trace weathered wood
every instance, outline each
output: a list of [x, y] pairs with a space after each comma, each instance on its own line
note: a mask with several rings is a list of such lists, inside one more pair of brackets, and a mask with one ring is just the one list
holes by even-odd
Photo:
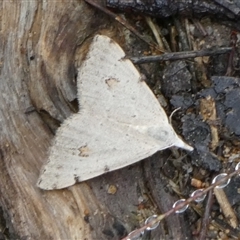
[[[60, 121], [70, 115], [70, 102], [74, 100], [76, 96], [74, 77], [74, 55], [77, 47], [92, 31], [93, 17], [94, 11], [82, 1], [11, 1], [5, 0], [0, 2], [1, 16], [1, 50], [0, 103], [1, 107], [0, 112], [1, 127], [0, 144], [1, 161], [0, 166], [1, 179], [0, 184], [0, 204], [7, 217], [7, 224], [12, 235], [20, 238], [33, 239], [83, 239], [89, 236], [93, 236], [94, 232], [90, 234], [90, 227], [84, 220], [83, 212], [86, 208], [91, 213], [100, 208], [95, 204], [95, 200], [88, 186], [84, 184], [71, 190], [46, 192], [42, 191], [35, 186], [41, 166], [46, 159], [47, 150], [53, 135], [38, 113], [42, 110]], [[28, 111], [35, 108], [37, 111]], [[95, 218], [99, 221], [98, 214]], [[89, 206], [84, 205], [89, 202]], [[90, 205], [92, 209], [88, 209]]]

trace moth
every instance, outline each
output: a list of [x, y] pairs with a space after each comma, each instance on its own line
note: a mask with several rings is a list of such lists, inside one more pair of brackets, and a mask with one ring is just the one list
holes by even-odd
[[124, 59], [125, 54], [119, 45], [107, 36], [97, 35], [93, 39], [86, 57], [78, 71], [77, 83], [78, 99], [80, 108], [79, 112], [66, 119], [57, 131], [56, 135], [50, 148], [48, 160], [43, 168], [37, 184], [40, 188], [48, 190], [65, 188], [79, 182], [94, 178], [107, 172], [119, 169], [139, 161], [154, 154], [156, 152], [170, 147], [175, 146], [191, 151], [194, 149], [180, 139], [172, 127], [165, 112], [152, 92], [146, 84], [141, 78], [140, 74], [129, 59]]

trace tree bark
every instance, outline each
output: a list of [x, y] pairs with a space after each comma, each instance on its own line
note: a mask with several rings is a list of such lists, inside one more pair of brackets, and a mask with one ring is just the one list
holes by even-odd
[[[83, 239], [90, 235], [90, 226], [83, 220], [83, 207], [86, 202], [90, 203], [93, 212], [98, 208], [88, 186], [85, 184], [70, 191], [42, 191], [35, 186], [42, 164], [46, 161], [47, 151], [53, 135], [44, 119], [56, 119], [61, 122], [71, 113], [71, 103], [76, 97], [74, 61], [74, 55], [77, 48], [93, 30], [93, 10], [82, 1], [12, 1], [4, 0], [0, 2], [1, 16], [1, 60], [0, 99], [1, 108], [0, 113], [1, 126], [0, 147], [1, 162], [0, 167], [1, 179], [0, 184], [1, 198], [1, 206], [5, 214], [11, 237], [16, 237], [30, 239]], [[77, 197], [77, 201], [73, 200]]]

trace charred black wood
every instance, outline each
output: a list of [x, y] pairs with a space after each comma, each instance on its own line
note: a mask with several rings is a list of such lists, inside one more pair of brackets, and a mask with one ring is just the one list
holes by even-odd
[[229, 1], [225, 0], [107, 0], [107, 7], [116, 8], [122, 10], [131, 10], [136, 12], [140, 12], [161, 18], [165, 18], [179, 14], [189, 17], [202, 17], [208, 15], [216, 16], [218, 18], [228, 19], [235, 20], [240, 20], [240, 0], [233, 0]]

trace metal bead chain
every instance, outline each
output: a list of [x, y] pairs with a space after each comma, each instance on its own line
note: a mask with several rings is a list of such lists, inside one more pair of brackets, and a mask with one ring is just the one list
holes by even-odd
[[[194, 197], [197, 196], [194, 201], [197, 203], [201, 203], [205, 198], [207, 194], [206, 193], [202, 194], [201, 191], [202, 193], [204, 189], [196, 189], [190, 196], [190, 197]], [[139, 233], [135, 230], [131, 232], [128, 235], [126, 239], [129, 240], [136, 240], [140, 238], [144, 233], [144, 231]], [[227, 176], [227, 174], [225, 173], [221, 173], [214, 177], [211, 184], [214, 184]], [[227, 180], [221, 182], [221, 184], [219, 184], [215, 187], [218, 188], [224, 188], [230, 183], [231, 179], [232, 178], [228, 178]], [[185, 212], [188, 209], [189, 205], [188, 203], [181, 208], [175, 211], [177, 214]], [[147, 227], [145, 231], [151, 231], [157, 228], [158, 227], [160, 222], [155, 222], [151, 227]], [[178, 205], [183, 204], [187, 200], [185, 199], [180, 199], [173, 204], [172, 208], [176, 208]], [[157, 215], [153, 215], [149, 217], [148, 217], [145, 222], [145, 225], [148, 224], [156, 219], [157, 219]], [[235, 170], [235, 171], [239, 171], [240, 169], [240, 162], [236, 165]], [[240, 177], [240, 174], [238, 174], [239, 175]]]

